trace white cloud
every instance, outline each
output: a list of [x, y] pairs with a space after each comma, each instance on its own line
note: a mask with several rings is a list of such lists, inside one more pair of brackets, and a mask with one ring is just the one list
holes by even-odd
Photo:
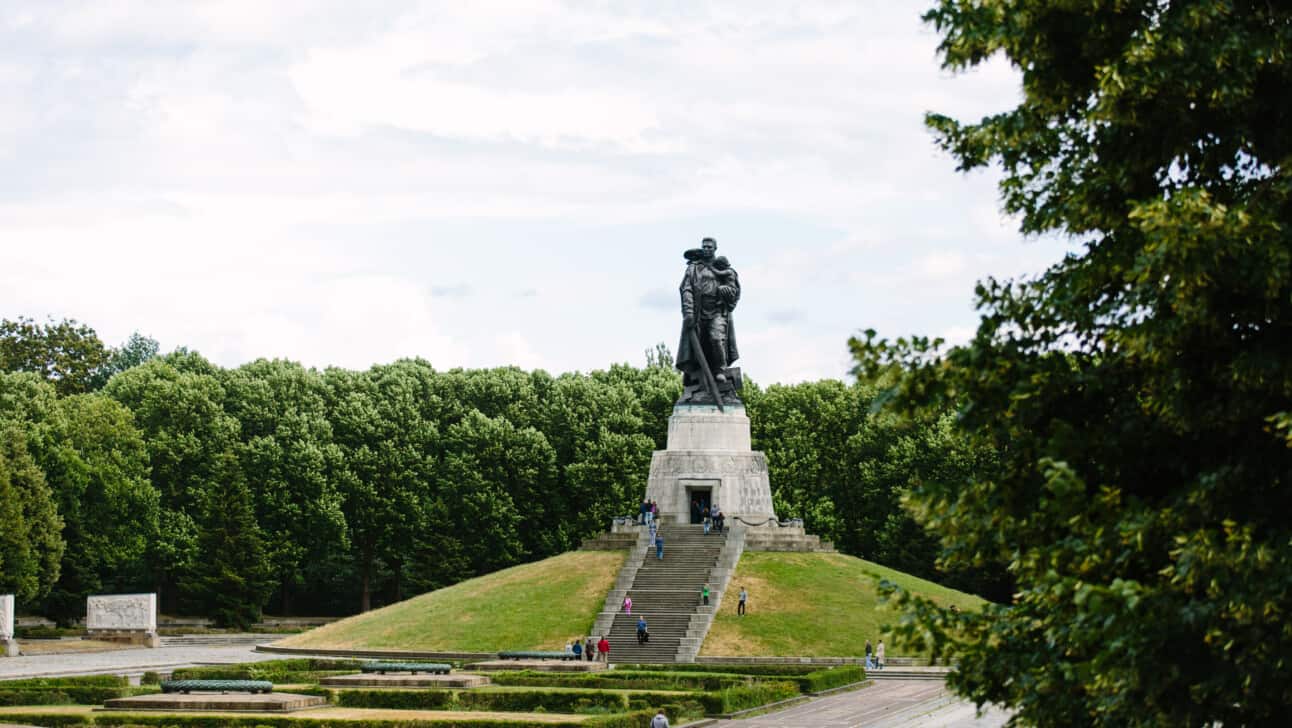
[[[936, 67], [936, 37], [908, 4], [881, 2], [647, 4], [634, 9], [566, 2], [387, 2], [63, 3], [29, 1], [0, 17], [0, 316], [74, 316], [118, 342], [135, 329], [233, 364], [266, 355], [357, 367], [402, 356], [424, 355], [438, 366], [519, 364], [559, 371], [634, 361], [657, 340], [676, 345], [676, 312], [640, 303], [675, 297], [681, 250], [716, 234], [747, 285], [738, 320], [749, 375], [762, 382], [846, 375], [846, 337], [870, 325], [887, 335], [972, 329], [971, 285], [984, 274], [1036, 272], [1063, 252], [1049, 240], [1024, 246], [996, 202], [995, 173], [960, 176], [921, 125], [930, 108], [971, 119], [1012, 105], [1018, 93], [1018, 74], [1001, 62], [953, 79]], [[431, 288], [471, 290], [470, 297], [434, 297]]]

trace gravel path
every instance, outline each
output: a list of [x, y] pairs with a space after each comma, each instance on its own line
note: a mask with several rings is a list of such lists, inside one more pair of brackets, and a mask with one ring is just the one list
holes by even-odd
[[252, 646], [191, 646], [187, 647], [173, 647], [129, 649], [80, 654], [36, 655], [11, 658], [0, 658], [0, 680], [17, 678], [105, 673], [112, 674], [140, 673], [149, 670], [167, 670], [191, 665], [233, 663], [281, 659], [279, 655], [255, 652]]

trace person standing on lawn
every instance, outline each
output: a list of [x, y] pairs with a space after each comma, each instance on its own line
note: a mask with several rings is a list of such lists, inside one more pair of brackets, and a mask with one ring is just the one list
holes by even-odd
[[742, 585], [739, 592], [737, 611], [737, 614], [742, 616], [746, 614], [747, 591]]

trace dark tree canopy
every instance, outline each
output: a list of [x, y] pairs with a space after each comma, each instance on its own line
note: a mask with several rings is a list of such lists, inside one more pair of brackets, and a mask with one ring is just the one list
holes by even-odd
[[1019, 215], [1024, 232], [1073, 235], [1084, 247], [1033, 280], [982, 282], [976, 293], [983, 320], [971, 343], [939, 354], [931, 341], [853, 340], [862, 371], [875, 371], [895, 359], [913, 368], [898, 397], [906, 410], [958, 406], [960, 430], [1000, 451], [998, 472], [961, 484], [930, 483], [916, 492], [926, 523], [943, 536], [950, 564], [1006, 558], [1019, 585], [1014, 603], [974, 615], [947, 615], [917, 603], [908, 633], [935, 641], [961, 661], [952, 686], [977, 701], [1006, 702], [1026, 724], [1131, 726], [1276, 724], [1292, 701], [1292, 636], [1285, 611], [1292, 602], [1292, 457], [1287, 432], [1292, 398], [1292, 192], [1287, 170], [1292, 144], [1292, 6], [1260, 0], [1053, 2], [1042, 0], [944, 0], [925, 16], [940, 32], [945, 66], [961, 70], [1001, 53], [1022, 73], [1024, 97], [1018, 107], [968, 125], [933, 113], [927, 121], [963, 169], [1000, 164], [1005, 209]]

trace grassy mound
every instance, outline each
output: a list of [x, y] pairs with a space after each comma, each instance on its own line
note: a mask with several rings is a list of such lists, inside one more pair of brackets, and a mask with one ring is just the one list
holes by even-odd
[[[897, 613], [879, 602], [876, 577], [894, 582], [902, 588], [946, 606], [954, 605], [963, 610], [977, 609], [983, 599], [844, 554], [744, 552], [728, 586], [722, 605], [702, 648], [701, 656], [861, 656], [867, 639], [874, 643], [884, 637], [889, 655], [910, 654], [881, 632], [881, 625], [895, 621]], [[742, 617], [736, 614], [739, 589], [743, 585], [749, 593], [748, 614]]]
[[627, 555], [624, 551], [573, 551], [541, 561], [499, 571], [277, 641], [276, 646], [322, 649], [390, 649], [440, 651], [558, 650], [576, 636], [587, 634]]

